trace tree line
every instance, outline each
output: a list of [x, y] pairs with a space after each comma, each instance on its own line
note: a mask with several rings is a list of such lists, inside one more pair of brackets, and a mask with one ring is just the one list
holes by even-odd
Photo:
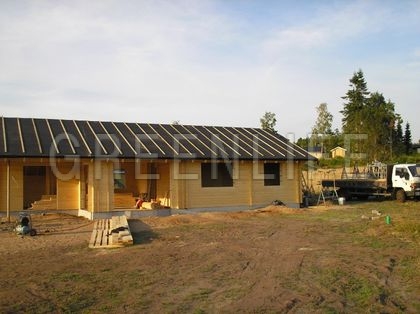
[[[411, 130], [409, 122], [405, 123], [404, 132], [403, 127], [404, 122], [400, 114], [396, 112], [395, 105], [390, 99], [386, 100], [383, 94], [379, 92], [369, 92], [362, 69], [354, 73], [350, 80], [349, 89], [343, 97], [342, 121], [341, 129], [332, 130], [333, 115], [329, 112], [327, 103], [322, 103], [316, 107], [317, 117], [310, 133], [306, 138], [298, 138], [296, 144], [306, 149], [316, 148], [328, 154], [332, 148], [339, 146], [349, 149], [353, 155], [368, 160], [378, 160], [385, 161], [394, 159], [399, 156], [411, 154], [412, 142]], [[273, 131], [276, 123], [275, 113], [268, 112], [260, 119], [261, 127]]]

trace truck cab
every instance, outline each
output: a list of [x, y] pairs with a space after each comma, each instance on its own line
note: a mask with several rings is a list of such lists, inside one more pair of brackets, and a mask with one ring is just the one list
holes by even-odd
[[392, 184], [393, 194], [396, 199], [403, 202], [407, 197], [411, 197], [420, 198], [420, 164], [397, 164], [393, 166], [392, 175]]

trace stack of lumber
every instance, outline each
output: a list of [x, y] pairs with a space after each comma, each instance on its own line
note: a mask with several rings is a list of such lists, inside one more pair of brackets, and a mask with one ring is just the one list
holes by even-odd
[[110, 219], [99, 219], [94, 221], [94, 226], [89, 244], [89, 248], [112, 248], [128, 246], [133, 244], [133, 238], [131, 234], [126, 216], [114, 216]]
[[111, 243], [114, 245], [119, 245], [123, 246], [128, 245], [132, 245], [133, 243], [133, 238], [131, 234], [126, 216], [113, 216], [111, 219]]

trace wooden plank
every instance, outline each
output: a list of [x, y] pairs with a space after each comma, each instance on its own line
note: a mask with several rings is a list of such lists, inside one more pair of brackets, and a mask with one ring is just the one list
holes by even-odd
[[122, 243], [124, 246], [129, 245], [133, 245], [133, 239], [132, 235], [128, 235], [120, 238]]
[[75, 125], [77, 132], [78, 130], [79, 135], [83, 142], [89, 153], [89, 155], [92, 155], [92, 151], [88, 145], [85, 138], [84, 137], [77, 124], [75, 120], [72, 120], [74, 125]]
[[73, 153], [74, 154], [76, 154], [76, 152], [72, 142], [70, 139], [69, 135], [64, 125], [62, 120], [60, 119], [59, 121], [63, 130], [67, 140], [70, 146]]
[[[212, 139], [205, 134], [201, 131], [195, 126], [192, 125], [191, 127], [201, 134], [202, 136], [206, 138], [209, 142], [210, 143], [214, 144], [215, 146], [225, 154], [228, 155], [228, 154], [223, 148], [218, 146], [217, 143], [213, 142]], [[206, 145], [213, 153], [213, 154], [217, 156], [217, 152], [213, 151], [208, 145]]]
[[[150, 156], [151, 154], [151, 153], [149, 149], [143, 144], [139, 138], [127, 124], [128, 123], [124, 123], [125, 126], [134, 137], [138, 143], [140, 143], [147, 152]], [[136, 154], [137, 156], [137, 151]]]
[[[178, 145], [185, 149], [190, 156], [193, 156], [193, 153], [184, 146], [176, 136], [167, 130], [166, 129], [163, 125], [159, 124], [158, 124], [161, 129], [163, 130], [178, 143]], [[179, 152], [176, 150], [174, 150], [177, 154], [178, 156]], [[163, 137], [162, 138], [163, 140]]]
[[[109, 219], [99, 219], [94, 222], [94, 226], [89, 243], [89, 248], [115, 248], [133, 244], [133, 239], [131, 233], [129, 229], [128, 221], [126, 216], [114, 216]], [[121, 227], [127, 228], [118, 232], [111, 233], [112, 229], [117, 229]]]
[[112, 126], [116, 129], [120, 136], [125, 142], [129, 147], [136, 156], [138, 153], [132, 146], [129, 142], [128, 140], [123, 133], [122, 133], [114, 122], [111, 122]]
[[[136, 122], [136, 126], [144, 133], [142, 134], [146, 135], [146, 137], [150, 139], [158, 149], [159, 150], [160, 150], [163, 155], [166, 155], [165, 151], [161, 148], [147, 132], [145, 132], [143, 128], [137, 123]], [[161, 138], [159, 134], [149, 125], [156, 134], [156, 136], [160, 137]], [[172, 148], [168, 143], [167, 145], [171, 148]]]
[[[151, 124], [147, 124], [155, 133], [173, 152], [177, 155], [179, 155], [179, 152], [173, 148], [173, 146], [166, 141], [156, 130]], [[158, 146], [158, 147], [163, 153], [163, 150]]]
[[[193, 143], [191, 142], [189, 138], [184, 135], [186, 134], [181, 133], [178, 134], [180, 135], [192, 146], [199, 152], [200, 152], [202, 156], [205, 156], [205, 153], [201, 150]], [[195, 139], [197, 139], [197, 137], [189, 132], [187, 135], [188, 135], [194, 138]], [[169, 125], [177, 132], [179, 132], [175, 127], [174, 125]], [[190, 154], [191, 156], [191, 153]]]
[[108, 237], [108, 232], [105, 230], [101, 230], [101, 234], [102, 232], [101, 237], [102, 237], [101, 241], [101, 245], [103, 246], [107, 246], [109, 242], [108, 242], [109, 240], [108, 239], [109, 235]]
[[95, 246], [97, 235], [97, 231], [98, 230], [94, 229], [91, 235], [91, 237], [89, 243], [89, 248], [94, 248]]
[[86, 123], [93, 135], [96, 140], [101, 147], [103, 151], [104, 151], [107, 156], [108, 154], [108, 152], [107, 151], [100, 140], [96, 133], [90, 124], [89, 121], [86, 121]]
[[[228, 147], [235, 153], [240, 157], [241, 157], [241, 154], [231, 146], [227, 143], [221, 139], [219, 135], [222, 135], [233, 143], [233, 140], [230, 139], [225, 135], [219, 131], [218, 130], [219, 134], [215, 133], [212, 132], [208, 127], [204, 126], [202, 127], [209, 132], [212, 136], [212, 140], [211, 138], [212, 143], [219, 147], [216, 143], [222, 143]], [[251, 155], [252, 156], [253, 155], [246, 151], [244, 151]], [[212, 129], [217, 130], [215, 127]], [[222, 146], [224, 147], [223, 144]], [[217, 138], [217, 142], [216, 140]], [[237, 144], [236, 146], [238, 146]]]
[[21, 119], [17, 118], [17, 123], [19, 134], [20, 141], [21, 143], [21, 147], [22, 153], [25, 153], [25, 149], [24, 140], [21, 127], [20, 120]]
[[31, 121], [32, 119], [32, 123], [34, 130], [34, 131], [36, 138], [39, 150], [39, 152], [42, 154], [43, 153], [41, 144], [40, 139], [37, 128], [36, 127], [34, 119], [32, 117]]
[[115, 141], [112, 135], [110, 134], [101, 121], [99, 121], [99, 123], [102, 128], [105, 132], [110, 140], [111, 140], [114, 145], [114, 146], [118, 151], [121, 154], [119, 155], [123, 155], [123, 153], [120, 148], [118, 144]]
[[[214, 156], [217, 156], [217, 153], [210, 148], [204, 141], [201, 141], [194, 133], [195, 138], [204, 146], [211, 151]], [[187, 133], [192, 134], [184, 125], [180, 125], [181, 127], [187, 131]], [[200, 132], [200, 134], [202, 134], [205, 138], [206, 136]], [[198, 131], [197, 128], [196, 130]], [[194, 127], [193, 125], [192, 127]]]
[[7, 145], [6, 130], [4, 117], [1, 117], [2, 121], [2, 126], [3, 138], [4, 152], [7, 153]]
[[[243, 133], [239, 130], [237, 128], [233, 127], [234, 130], [238, 132], [250, 141], [255, 145], [262, 149], [268, 153], [272, 156], [274, 157], [275, 155], [271, 152], [269, 151], [259, 144], [259, 140], [255, 141], [254, 138], [250, 138], [250, 137]], [[248, 133], [250, 132], [245, 129], [242, 129], [248, 132]], [[264, 141], [261, 142], [265, 143]], [[257, 139], [259, 138], [257, 137], [256, 137]], [[255, 148], [253, 147], [252, 147], [253, 149]]]
[[50, 135], [55, 148], [56, 152], [57, 153], [59, 154], [60, 152], [54, 136], [48, 119], [45, 119]]
[[[259, 150], [255, 150], [254, 146], [253, 146], [249, 144], [243, 140], [242, 140], [238, 134], [235, 134], [228, 129], [229, 128], [223, 127], [222, 126], [223, 130], [224, 130], [229, 133], [234, 137], [232, 138], [236, 138], [245, 145], [251, 148], [252, 152], [257, 152], [260, 156], [264, 156]], [[245, 151], [246, 151], [243, 147], [242, 145], [242, 149]]]

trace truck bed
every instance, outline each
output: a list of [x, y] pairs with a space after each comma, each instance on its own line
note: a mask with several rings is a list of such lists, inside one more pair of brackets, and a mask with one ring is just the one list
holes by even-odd
[[325, 179], [321, 181], [322, 187], [327, 188], [333, 188], [334, 186], [337, 188], [363, 189], [370, 190], [376, 190], [378, 189], [383, 190], [387, 190], [387, 179], [359, 179], [337, 179], [336, 180], [330, 179]]

